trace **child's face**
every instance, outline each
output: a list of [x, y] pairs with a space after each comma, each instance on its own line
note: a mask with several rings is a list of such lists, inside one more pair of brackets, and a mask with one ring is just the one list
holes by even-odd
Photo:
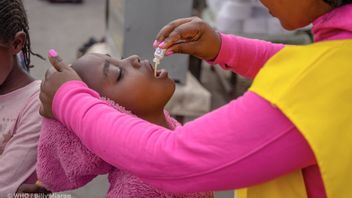
[[8, 47], [0, 41], [0, 86], [3, 84], [9, 75], [12, 69], [14, 64], [13, 65], [13, 60], [12, 55], [9, 51], [9, 47]]
[[141, 61], [138, 56], [133, 56], [120, 60], [112, 58], [106, 55], [96, 54], [88, 54], [75, 61], [72, 66], [88, 86], [96, 91], [101, 95], [113, 100], [120, 105], [131, 111], [138, 116], [147, 115], [154, 112], [162, 110], [172, 95], [175, 89], [175, 85], [173, 80], [169, 79], [167, 75], [163, 75], [159, 77], [154, 77], [154, 72], [151, 64], [146, 60]]
[[0, 86], [4, 83], [9, 76], [13, 68], [17, 66], [17, 63], [16, 54], [20, 52], [24, 46], [25, 44], [26, 35], [25, 33], [21, 31], [22, 32], [17, 32], [15, 36], [14, 35], [14, 39], [6, 42], [2, 39], [0, 39]]

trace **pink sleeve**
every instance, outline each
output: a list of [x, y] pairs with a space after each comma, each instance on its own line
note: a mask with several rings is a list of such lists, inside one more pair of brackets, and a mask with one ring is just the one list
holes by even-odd
[[118, 112], [99, 99], [97, 93], [89, 89], [82, 81], [72, 81], [62, 85], [54, 97], [53, 110], [57, 118], [76, 133], [84, 144], [93, 152], [112, 165], [129, 171], [145, 181], [166, 191], [177, 192], [218, 190], [239, 188], [268, 180], [315, 163], [315, 158], [309, 146], [291, 122], [277, 109], [260, 97], [251, 92], [247, 92], [244, 96], [216, 110], [171, 131], [137, 118]]
[[270, 42], [254, 39], [250, 39], [242, 37], [231, 35], [221, 34], [222, 43], [221, 48], [217, 57], [213, 63], [218, 64], [225, 69], [227, 69], [239, 74], [248, 78], [253, 79], [264, 64], [274, 55], [285, 46], [282, 44], [274, 44]]

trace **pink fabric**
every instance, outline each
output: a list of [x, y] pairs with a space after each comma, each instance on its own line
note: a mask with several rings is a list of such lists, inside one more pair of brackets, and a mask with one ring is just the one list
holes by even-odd
[[[297, 169], [315, 164], [314, 157], [308, 145], [290, 122], [278, 109], [274, 109], [264, 100], [253, 93], [249, 93], [225, 106], [204, 116], [177, 128], [173, 132], [145, 121], [114, 110], [101, 101], [97, 93], [87, 88], [83, 82], [77, 81], [72, 81], [63, 85], [56, 94], [53, 102], [55, 116], [77, 134], [84, 144], [97, 155], [109, 163], [122, 169], [132, 172], [148, 183], [152, 184], [166, 191], [181, 192], [212, 190], [219, 190], [242, 187], [259, 183], [276, 177]], [[266, 173], [271, 166], [277, 167], [270, 174]], [[286, 162], [289, 165], [283, 166]]]
[[22, 183], [33, 184], [36, 182], [36, 178], [35, 167], [37, 151], [37, 145], [41, 124], [41, 117], [39, 114], [40, 100], [39, 102], [40, 81], [34, 81], [29, 84], [19, 89], [4, 95], [0, 95], [0, 198], [7, 197], [8, 194], [14, 194]]
[[[123, 170], [120, 170], [107, 163], [89, 151], [80, 141], [77, 136], [60, 123], [54, 120], [44, 119], [38, 147], [38, 154], [37, 171], [39, 180], [43, 183], [46, 188], [54, 192], [76, 189], [85, 185], [98, 175], [109, 174], [109, 179], [110, 187], [106, 197], [111, 198], [141, 197], [156, 198], [165, 198], [169, 197], [182, 198], [213, 198], [212, 192], [202, 193], [191, 193], [177, 194], [167, 193], [154, 188], [144, 183], [137, 177]], [[172, 130], [179, 124], [166, 113], [164, 113]], [[127, 113], [123, 108], [110, 102], [116, 110]]]
[[[53, 103], [53, 110], [57, 118], [72, 130], [90, 150], [112, 165], [128, 170], [141, 178], [145, 181], [168, 191], [194, 191], [217, 190], [236, 188], [252, 185], [286, 174], [294, 170], [303, 169], [305, 179], [309, 197], [314, 198], [326, 197], [325, 192], [313, 154], [309, 146], [296, 128], [281, 112], [259, 96], [249, 91], [242, 97], [181, 127], [177, 127], [172, 134], [166, 129], [154, 125], [142, 120], [115, 111], [99, 100], [98, 94], [87, 88], [83, 82], [72, 81], [63, 85], [55, 95]], [[222, 35], [223, 43], [216, 62], [245, 76], [253, 78], [267, 60], [284, 46], [244, 39], [238, 37]], [[333, 11], [315, 21], [314, 27], [315, 41], [351, 38], [352, 4]], [[342, 20], [340, 16], [349, 16]]]
[[[270, 42], [254, 39], [250, 39], [242, 37], [231, 35], [221, 34], [222, 42], [221, 49], [217, 57], [213, 63], [218, 64], [223, 68], [227, 70], [230, 70], [243, 76], [252, 79], [254, 79], [256, 75], [264, 64], [274, 55], [283, 48], [286, 47], [282, 44], [274, 44]], [[314, 183], [313, 187], [320, 183], [320, 187], [314, 189], [319, 189], [325, 191], [320, 177], [319, 169], [316, 175], [312, 174], [308, 179], [309, 183]], [[268, 172], [270, 175], [273, 170], [281, 167], [272, 166]], [[296, 141], [297, 140], [303, 137], [295, 137]], [[322, 196], [309, 196], [312, 197], [324, 197]], [[283, 144], [285, 141], [278, 141]], [[310, 170], [313, 167], [318, 168], [315, 166], [311, 166]], [[272, 131], [268, 131], [269, 134]], [[264, 159], [260, 159], [261, 162]], [[312, 173], [309, 170], [308, 173]], [[318, 178], [318, 182], [315, 182], [317, 180]], [[314, 182], [309, 182], [313, 180]], [[322, 193], [317, 194], [321, 195]], [[271, 114], [275, 112], [271, 112]], [[311, 187], [307, 187], [307, 189]]]
[[254, 78], [260, 69], [270, 58], [285, 46], [282, 44], [274, 44], [270, 42], [254, 39], [250, 39], [242, 37], [231, 35], [221, 34], [222, 43], [221, 48], [217, 57], [213, 63], [218, 64], [225, 69], [230, 70], [243, 76], [252, 79]]
[[336, 9], [331, 12], [324, 15], [315, 20], [313, 24], [313, 28], [312, 31], [314, 35], [314, 39], [316, 42], [321, 41], [332, 40], [351, 39], [352, 37], [352, 4], [349, 4], [342, 7]]

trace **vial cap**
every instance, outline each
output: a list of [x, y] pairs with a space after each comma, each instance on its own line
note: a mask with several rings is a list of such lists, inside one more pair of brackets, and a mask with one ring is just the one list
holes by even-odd
[[161, 61], [162, 57], [163, 59], [166, 51], [166, 49], [157, 48], [155, 51], [154, 56], [156, 58], [160, 59]]

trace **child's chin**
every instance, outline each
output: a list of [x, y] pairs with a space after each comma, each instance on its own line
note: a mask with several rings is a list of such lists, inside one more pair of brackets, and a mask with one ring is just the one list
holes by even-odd
[[168, 86], [168, 89], [164, 92], [168, 94], [167, 98], [168, 97], [167, 103], [169, 101], [175, 92], [176, 88], [176, 86], [174, 81], [170, 79], [170, 86]]

